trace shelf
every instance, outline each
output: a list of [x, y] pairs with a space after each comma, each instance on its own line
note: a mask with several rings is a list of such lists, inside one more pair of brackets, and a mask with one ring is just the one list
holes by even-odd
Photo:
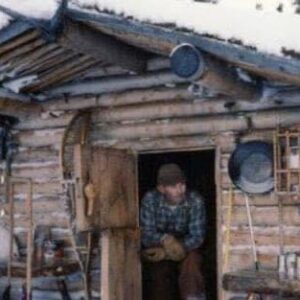
[[277, 294], [281, 292], [283, 296], [295, 296], [300, 297], [300, 280], [280, 279], [277, 271], [263, 271], [245, 270], [229, 273], [224, 274], [223, 279], [223, 286], [225, 290], [235, 292], [242, 292], [264, 294]]
[[[62, 262], [57, 262], [51, 265], [44, 265], [40, 268], [33, 267], [32, 270], [32, 278], [36, 277], [57, 276], [65, 276], [76, 272], [79, 271], [79, 266], [77, 262], [68, 262], [60, 261]], [[27, 277], [26, 276], [26, 265], [23, 263], [18, 263], [17, 265], [13, 265], [12, 268], [12, 277], [23, 278]], [[7, 276], [7, 269], [6, 267], [2, 267], [1, 269], [0, 267], [0, 276]]]

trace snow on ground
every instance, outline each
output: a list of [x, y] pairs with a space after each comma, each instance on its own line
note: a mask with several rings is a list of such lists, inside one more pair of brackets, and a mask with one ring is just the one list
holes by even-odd
[[300, 15], [295, 13], [298, 6], [294, 4], [295, 0], [220, 0], [216, 3], [209, 3], [197, 2], [190, 0], [72, 0], [72, 3], [75, 7], [95, 9], [102, 11], [109, 11], [119, 15], [130, 17], [140, 21], [144, 21], [154, 23], [173, 23], [177, 26], [186, 28], [201, 34], [208, 34], [225, 40], [234, 39], [240, 41], [245, 45], [254, 47], [264, 52], [280, 55], [282, 55], [282, 48], [293, 50], [300, 52], [300, 41], [299, 37], [300, 19]]

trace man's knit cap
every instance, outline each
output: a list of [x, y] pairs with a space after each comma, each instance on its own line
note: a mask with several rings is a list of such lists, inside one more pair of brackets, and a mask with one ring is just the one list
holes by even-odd
[[161, 165], [158, 171], [157, 178], [157, 184], [160, 185], [174, 185], [180, 182], [185, 182], [186, 180], [184, 173], [178, 165], [173, 163], [169, 163], [171, 164], [167, 164]]

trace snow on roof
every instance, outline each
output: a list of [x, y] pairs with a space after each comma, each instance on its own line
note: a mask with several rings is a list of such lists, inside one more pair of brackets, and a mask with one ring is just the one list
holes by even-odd
[[1, 29], [5, 27], [10, 23], [10, 19], [9, 16], [5, 15], [5, 14], [0, 12], [0, 29]]
[[[41, 19], [51, 19], [56, 10], [58, 6], [58, 2], [55, 0], [21, 0], [23, 1], [17, 0], [1, 0], [0, 4], [4, 7], [8, 8], [26, 16]], [[0, 12], [0, 30], [7, 26], [11, 19], [5, 14]]]
[[109, 12], [127, 17], [133, 17], [135, 20], [153, 23], [173, 23], [180, 28], [186, 28], [201, 34], [207, 34], [214, 37], [226, 40], [236, 40], [247, 46], [253, 47], [261, 51], [273, 54], [284, 55], [284, 50], [300, 52], [300, 45], [299, 32], [300, 24], [299, 5], [296, 0], [216, 0], [211, 3], [189, 0], [72, 0], [72, 5], [78, 9], [89, 9], [95, 12], [100, 11]]

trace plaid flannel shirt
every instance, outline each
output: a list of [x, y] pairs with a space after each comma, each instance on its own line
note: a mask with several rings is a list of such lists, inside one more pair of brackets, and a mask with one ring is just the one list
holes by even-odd
[[206, 216], [203, 198], [197, 192], [187, 192], [183, 201], [174, 209], [172, 209], [163, 196], [157, 189], [146, 193], [142, 201], [140, 216], [140, 220], [142, 232], [142, 242], [143, 246], [148, 247], [158, 246], [164, 234], [171, 234], [180, 239], [188, 251], [200, 247], [204, 239], [206, 228]]

